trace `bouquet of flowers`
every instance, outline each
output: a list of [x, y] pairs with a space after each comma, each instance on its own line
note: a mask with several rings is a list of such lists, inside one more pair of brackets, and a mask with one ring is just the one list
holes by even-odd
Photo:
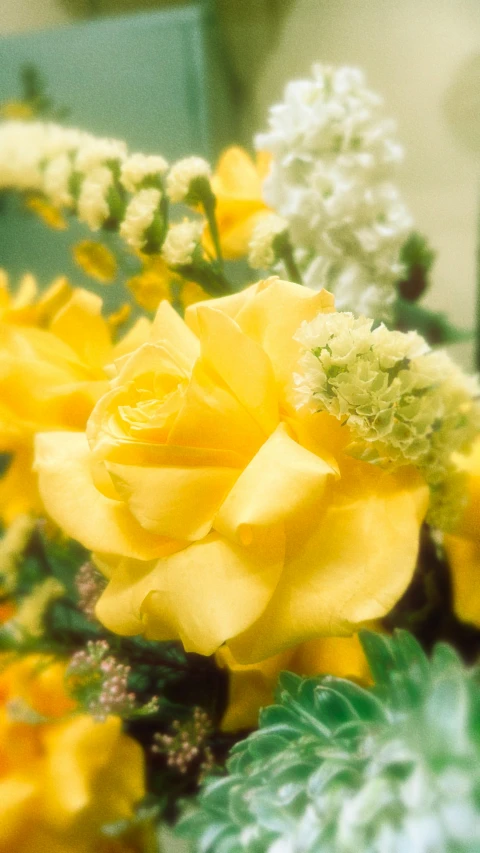
[[[5, 110], [0, 129], [0, 192], [20, 194], [27, 208], [56, 229], [75, 217], [98, 235], [74, 246], [75, 260], [92, 279], [92, 291], [59, 278], [41, 292], [30, 274], [11, 287], [6, 270], [0, 280], [0, 519], [0, 849], [14, 853], [148, 853], [159, 850], [158, 826], [171, 823], [202, 853], [474, 853], [480, 849], [480, 671], [474, 666], [480, 647], [480, 401], [480, 386], [438, 348], [466, 334], [420, 305], [434, 254], [414, 226], [394, 179], [403, 153], [378, 98], [355, 69], [315, 66], [311, 79], [289, 83], [282, 103], [271, 108], [268, 131], [256, 137], [256, 159], [236, 146], [225, 151], [215, 169], [197, 155], [169, 164], [160, 156], [128, 152], [126, 144], [45, 120], [31, 104]], [[98, 289], [113, 282], [119, 295], [114, 312], [105, 312]]]

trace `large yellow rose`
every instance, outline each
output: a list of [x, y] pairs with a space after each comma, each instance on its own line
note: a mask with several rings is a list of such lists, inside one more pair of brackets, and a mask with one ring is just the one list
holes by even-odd
[[101, 314], [102, 302], [99, 297], [85, 290], [72, 288], [65, 279], [59, 279], [38, 299], [34, 278], [25, 276], [15, 297], [10, 294], [6, 277], [0, 274], [0, 452], [11, 455], [12, 459], [0, 483], [0, 519], [8, 525], [19, 514], [42, 509], [37, 489], [36, 477], [32, 471], [34, 434], [41, 430], [83, 430], [94, 405], [107, 388], [106, 366], [116, 358], [139, 345], [145, 339], [149, 324], [146, 319], [139, 322], [120, 343], [113, 345], [108, 324]]
[[0, 853], [99, 853], [104, 842], [100, 835], [102, 825], [131, 817], [134, 805], [145, 795], [143, 755], [140, 745], [121, 732], [121, 718], [111, 716], [101, 723], [86, 715], [74, 713], [74, 706], [63, 688], [64, 664], [38, 655], [31, 655], [11, 663], [1, 660], [0, 682]]
[[292, 378], [301, 347], [292, 337], [302, 321], [334, 309], [331, 295], [272, 278], [235, 295], [190, 306], [185, 324], [167, 303], [162, 302], [153, 325], [151, 341], [118, 361], [110, 390], [98, 402], [88, 422], [87, 433], [50, 433], [38, 437], [37, 456], [41, 495], [48, 510], [63, 530], [93, 551], [110, 581], [97, 606], [97, 615], [112, 631], [160, 640], [180, 638], [187, 650], [209, 655], [227, 641], [237, 661], [256, 662], [318, 635], [349, 635], [363, 622], [383, 616], [403, 593], [411, 578], [416, 558], [419, 528], [426, 509], [428, 491], [422, 479], [409, 467], [394, 475], [353, 459], [344, 452], [349, 433], [330, 414], [297, 413], [290, 401]]
[[450, 563], [453, 589], [454, 607], [457, 614], [462, 620], [480, 627], [480, 468], [480, 438], [478, 438], [470, 454], [466, 457], [462, 457], [459, 461], [461, 468], [468, 473], [468, 502], [455, 534], [445, 536], [445, 548]]

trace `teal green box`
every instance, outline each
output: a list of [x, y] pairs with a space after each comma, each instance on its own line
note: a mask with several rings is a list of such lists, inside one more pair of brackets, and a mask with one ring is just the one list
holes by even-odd
[[[33, 64], [44, 80], [55, 105], [68, 107], [70, 113], [63, 123], [100, 135], [124, 139], [132, 151], [161, 154], [170, 160], [195, 153], [213, 160], [223, 147], [235, 139], [234, 97], [215, 17], [209, 2], [166, 10], [105, 18], [55, 29], [0, 39], [0, 102], [19, 97], [22, 65]], [[25, 215], [18, 200], [7, 195], [2, 201], [0, 220], [0, 263], [15, 280], [23, 272], [32, 271], [44, 285], [55, 275], [67, 274], [80, 283], [86, 280], [71, 259], [71, 245], [90, 234], [86, 228], [75, 222], [67, 232], [52, 232], [31, 215]]]

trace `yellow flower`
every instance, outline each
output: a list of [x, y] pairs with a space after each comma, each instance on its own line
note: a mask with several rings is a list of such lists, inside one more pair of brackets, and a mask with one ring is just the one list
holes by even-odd
[[161, 304], [152, 327], [151, 341], [118, 362], [110, 391], [101, 398], [90, 417], [86, 433], [50, 433], [37, 437], [37, 463], [42, 497], [49, 512], [64, 530], [97, 554], [97, 561], [111, 580], [97, 606], [97, 615], [112, 631], [160, 640], [180, 638], [187, 650], [209, 655], [228, 642], [236, 659], [243, 663], [263, 660], [289, 647], [321, 635], [349, 635], [367, 620], [384, 616], [403, 593], [415, 567], [419, 530], [429, 499], [424, 481], [410, 466], [391, 474], [347, 455], [348, 433], [330, 413], [297, 412], [290, 400], [300, 346], [293, 336], [302, 321], [334, 309], [331, 295], [272, 278], [231, 296], [189, 306], [184, 323], [166, 301]]
[[229, 670], [229, 691], [228, 706], [222, 721], [222, 729], [227, 732], [257, 727], [259, 710], [274, 701], [274, 692], [280, 672], [286, 670], [305, 676], [324, 674], [366, 682], [370, 682], [370, 673], [367, 662], [357, 635], [351, 637], [325, 637], [309, 641], [266, 660], [255, 664], [243, 665], [236, 662], [227, 646], [223, 647], [216, 654], [217, 663]]
[[41, 196], [33, 195], [26, 198], [25, 203], [26, 208], [35, 214], [49, 227], [55, 230], [66, 230], [68, 226], [66, 221], [59, 208], [54, 205]]
[[0, 674], [0, 850], [11, 853], [98, 853], [102, 843], [100, 833], [103, 824], [132, 817], [134, 805], [145, 795], [142, 747], [121, 732], [121, 719], [112, 716], [100, 724], [88, 716], [75, 713], [75, 705], [63, 690], [65, 664], [45, 656], [33, 655], [12, 661], [4, 654]]
[[[242, 148], [234, 146], [227, 149], [221, 157], [211, 181], [212, 190], [216, 196], [216, 215], [223, 255], [228, 259], [236, 259], [247, 255], [249, 242], [253, 229], [260, 219], [272, 212], [262, 199], [262, 185], [270, 166], [270, 155], [264, 152], [257, 154], [256, 163]], [[205, 249], [214, 255], [214, 250], [210, 235], [206, 232], [204, 239]]]
[[0, 482], [0, 519], [9, 524], [17, 515], [42, 509], [37, 490], [37, 479], [32, 470], [34, 434], [39, 430], [52, 429], [83, 430], [94, 405], [107, 388], [105, 366], [146, 339], [149, 324], [147, 320], [140, 320], [119, 344], [113, 345], [108, 324], [101, 314], [102, 303], [99, 297], [85, 290], [73, 289], [65, 279], [59, 279], [40, 297], [36, 299], [36, 285], [32, 276], [25, 276], [15, 297], [10, 296], [7, 279], [4, 275], [0, 280], [0, 453], [12, 454], [12, 460]]
[[468, 472], [468, 503], [454, 535], [445, 535], [444, 545], [450, 563], [452, 579], [455, 611], [462, 620], [480, 627], [480, 465], [480, 438], [478, 438], [471, 453], [466, 457], [458, 457], [457, 460], [462, 470]]

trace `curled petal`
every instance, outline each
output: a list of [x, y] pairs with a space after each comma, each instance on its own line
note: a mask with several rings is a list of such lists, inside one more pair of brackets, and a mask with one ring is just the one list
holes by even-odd
[[94, 484], [91, 467], [92, 462], [86, 437], [83, 433], [43, 433], [36, 437], [36, 469], [39, 475], [39, 489], [45, 507], [56, 523], [71, 537], [77, 539], [90, 550], [120, 554], [140, 559], [150, 559], [172, 549], [172, 541], [143, 530], [125, 504], [106, 497], [98, 491]]

